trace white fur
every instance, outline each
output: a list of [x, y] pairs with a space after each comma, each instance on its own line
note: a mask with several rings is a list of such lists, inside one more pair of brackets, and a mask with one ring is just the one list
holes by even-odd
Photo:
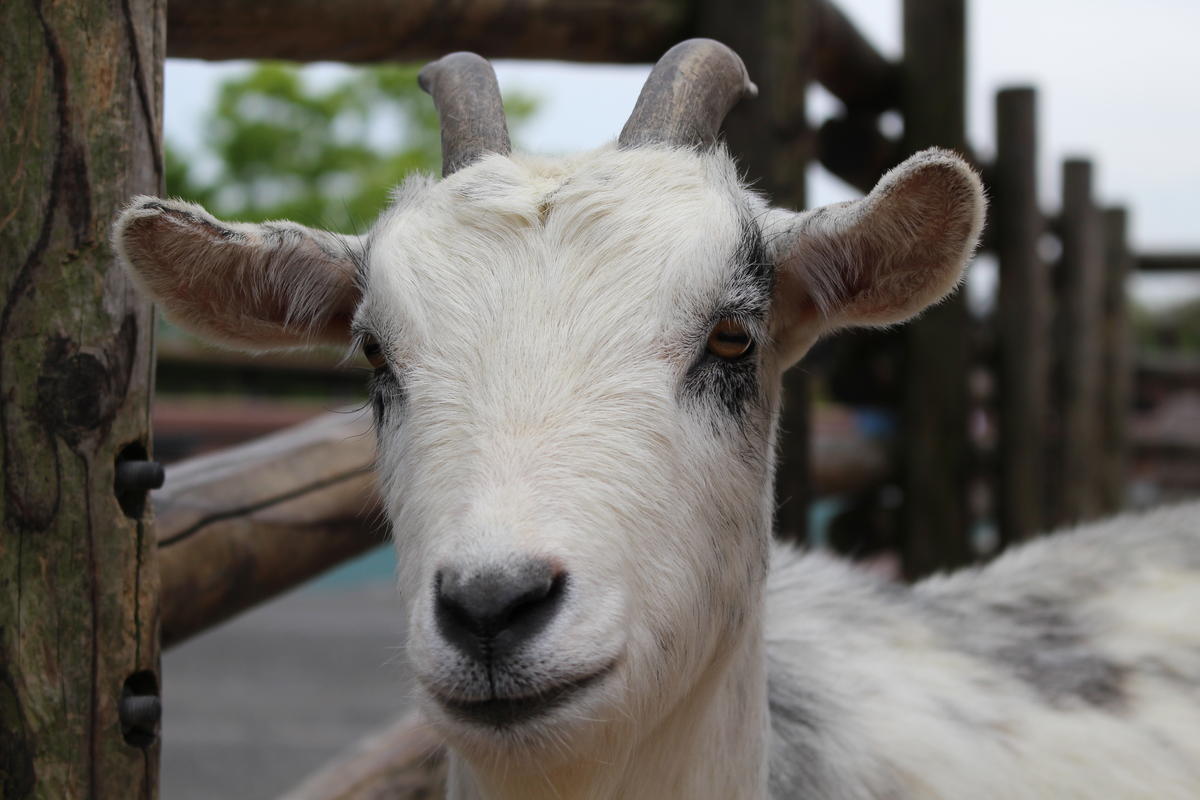
[[818, 758], [806, 763], [785, 722], [778, 723], [773, 750], [778, 775], [791, 774], [795, 797], [874, 798], [1192, 798], [1200, 796], [1200, 580], [1200, 503], [1139, 515], [1129, 515], [1044, 539], [1005, 555], [989, 567], [933, 578], [911, 588], [889, 585], [826, 558], [783, 556], [769, 583], [767, 636], [774, 681], [802, 686], [811, 699], [801, 704], [819, 728]]
[[[421, 178], [405, 183], [363, 246], [355, 334], [378, 340], [389, 363], [376, 382], [381, 488], [394, 529], [421, 704], [453, 748], [450, 795], [457, 798], [822, 798], [1198, 796], [1200, 636], [1183, 610], [1198, 606], [1196, 507], [1030, 546], [987, 569], [906, 588], [881, 585], [832, 560], [779, 553], [768, 587], [775, 429], [782, 372], [824, 331], [849, 324], [894, 324], [953, 289], [983, 224], [983, 194], [975, 174], [950, 153], [928, 151], [899, 167], [863, 202], [802, 214], [772, 210], [744, 188], [725, 152], [659, 148], [607, 149], [551, 161], [491, 155], [437, 183]], [[444, 639], [433, 613], [437, 570], [482, 570], [532, 557], [551, 559], [570, 575], [560, 611], [509, 667], [484, 670]], [[438, 701], [528, 696], [597, 673], [604, 676], [532, 722], [499, 728], [461, 721]], [[217, 330], [249, 331], [261, 322], [286, 339], [277, 320], [242, 322], [255, 305], [197, 306], [183, 293], [159, 289], [173, 265], [155, 262], [149, 286], [186, 319], [227, 313]], [[737, 370], [705, 361], [705, 341], [713, 324], [732, 313], [752, 331], [758, 351]], [[206, 232], [165, 226], [172, 253]], [[746, 259], [770, 261], [774, 280], [764, 280]]]
[[[709, 413], [680, 414], [676, 386], [707, 334], [703, 315], [725, 292], [728, 260], [740, 236], [735, 177], [728, 161], [691, 154], [602, 151], [560, 167], [492, 157], [402, 202], [376, 234], [363, 306], [356, 321], [388, 343], [404, 374], [404, 411], [381, 431], [380, 469], [395, 528], [415, 533], [398, 537], [402, 586], [412, 587], [410, 652], [422, 687], [452, 692], [465, 667], [432, 624], [432, 571], [445, 564], [486, 564], [518, 554], [550, 556], [564, 563], [572, 576], [572, 600], [537, 643], [529, 659], [544, 664], [540, 677], [550, 684], [619, 661], [611, 678], [538, 725], [501, 734], [457, 724], [428, 704], [458, 748], [474, 757], [471, 781], [484, 780], [496, 796], [528, 797], [592, 786], [604, 796], [627, 796], [642, 760], [657, 749], [653, 779], [669, 792], [695, 782], [691, 797], [724, 785], [724, 796], [763, 779], [760, 724], [726, 733], [747, 755], [705, 773], [667, 754], [702, 749], [692, 736], [714, 729], [712, 698], [722, 698], [743, 672], [725, 670], [729, 637], [757, 647], [754, 603], [737, 627], [715, 626], [706, 611], [721, 604], [713, 590], [735, 602], [745, 587], [761, 583], [766, 557], [769, 408], [759, 411], [752, 459], [738, 458], [747, 441], [731, 431], [714, 437]], [[670, 635], [677, 650], [664, 660], [658, 637]], [[743, 693], [748, 701], [762, 692], [760, 675]]]

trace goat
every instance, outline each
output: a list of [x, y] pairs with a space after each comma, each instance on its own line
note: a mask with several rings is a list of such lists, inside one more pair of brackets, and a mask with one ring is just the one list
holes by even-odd
[[444, 179], [409, 178], [367, 236], [348, 238], [288, 223], [228, 224], [185, 202], [138, 197], [114, 225], [114, 245], [134, 277], [180, 323], [215, 342], [255, 351], [319, 341], [353, 344], [370, 360], [381, 491], [394, 530], [420, 706], [453, 748], [448, 792], [455, 798], [1079, 798], [1200, 797], [1200, 505], [1124, 517], [1025, 546], [990, 565], [903, 588], [817, 554], [801, 555], [771, 542], [774, 452], [782, 373], [823, 334], [843, 327], [894, 325], [942, 298], [956, 286], [981, 232], [985, 203], [979, 178], [958, 156], [937, 149], [919, 153], [894, 169], [862, 200], [801, 213], [775, 209], [745, 187], [717, 135], [726, 112], [753, 89], [740, 58], [716, 41], [694, 39], [670, 50], [655, 66], [616, 145], [569, 158], [512, 156], [494, 74], [478, 55], [452, 54], [426, 67], [420, 77], [442, 116]]

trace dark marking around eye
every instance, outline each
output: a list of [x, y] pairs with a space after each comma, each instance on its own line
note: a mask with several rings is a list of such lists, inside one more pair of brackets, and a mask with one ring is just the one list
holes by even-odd
[[764, 318], [775, 283], [775, 265], [768, 260], [766, 246], [761, 230], [753, 220], [747, 219], [743, 221], [740, 238], [732, 260], [736, 270], [731, 280], [731, 289], [733, 293], [740, 296], [751, 308], [746, 309], [757, 318]]
[[689, 370], [684, 383], [685, 393], [690, 399], [714, 402], [723, 412], [739, 418], [747, 412], [751, 401], [757, 396], [758, 390], [757, 362], [752, 357], [730, 361], [706, 354]]
[[403, 384], [400, 378], [390, 369], [380, 369], [375, 371], [370, 380], [368, 386], [369, 397], [374, 416], [374, 421], [377, 428], [381, 428], [386, 423], [390, 422], [394, 413], [398, 413], [404, 402], [405, 396]]
[[[743, 423], [747, 420], [759, 394], [759, 360], [755, 356], [756, 347], [751, 346], [742, 356], [730, 359], [719, 357], [705, 348], [685, 376], [682, 387], [683, 399], [717, 409]], [[765, 244], [760, 229], [748, 218], [743, 225], [741, 236], [733, 254], [729, 281], [725, 293], [727, 306], [711, 319], [705, 321], [706, 327], [701, 335], [706, 339], [724, 316], [765, 320], [775, 279], [774, 265], [767, 261]]]

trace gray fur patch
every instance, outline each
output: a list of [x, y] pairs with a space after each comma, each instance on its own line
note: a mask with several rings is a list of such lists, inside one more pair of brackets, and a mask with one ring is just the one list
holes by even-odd
[[1043, 701], [1060, 708], [1083, 704], [1113, 712], [1124, 710], [1128, 701], [1126, 684], [1129, 668], [1106, 659], [1091, 646], [1091, 639], [1082, 623], [1071, 614], [1064, 599], [1053, 595], [1017, 594], [1010, 599], [986, 601], [967, 609], [931, 608], [930, 618], [955, 648], [1003, 669], [1033, 690]]
[[807, 682], [768, 656], [768, 702], [772, 739], [769, 757], [768, 795], [777, 800], [798, 800], [806, 798], [821, 798], [825, 800], [876, 800], [881, 797], [896, 800], [906, 797], [891, 768], [882, 761], [873, 759], [858, 762], [870, 764], [868, 770], [847, 769], [846, 763], [834, 754], [850, 752], [861, 746], [840, 724], [837, 701], [831, 693]]
[[769, 776], [769, 791], [772, 798], [799, 797], [822, 797], [831, 796], [830, 776], [824, 773], [828, 760], [822, 751], [824, 720], [823, 699], [815, 693], [804, 691], [803, 687], [782, 678], [785, 671], [777, 667], [768, 669], [768, 707], [775, 744], [770, 755]]
[[988, 610], [1002, 617], [1007, 617], [1015, 622], [1018, 633], [1016, 640], [997, 648], [993, 656], [1048, 701], [1058, 705], [1077, 701], [1108, 710], [1120, 710], [1126, 703], [1125, 679], [1128, 670], [1105, 659], [1089, 646], [1088, 638], [1077, 621], [1055, 599], [1030, 596], [1012, 604], [997, 604]]

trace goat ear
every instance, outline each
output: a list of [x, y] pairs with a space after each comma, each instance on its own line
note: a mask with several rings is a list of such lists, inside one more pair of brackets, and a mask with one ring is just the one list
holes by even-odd
[[294, 223], [231, 224], [218, 221], [198, 205], [143, 196], [134, 199], [113, 225], [114, 247], [142, 288], [164, 307], [170, 318], [205, 339], [243, 350], [265, 350], [320, 342], [345, 343], [349, 337], [349, 324], [360, 296], [355, 280], [357, 259], [363, 251], [360, 239], [307, 228]]
[[982, 185], [975, 171], [955, 154], [932, 148], [911, 157], [885, 175], [870, 194], [860, 200], [828, 206], [803, 213], [773, 211], [765, 230], [777, 271], [773, 334], [785, 363], [791, 364], [825, 331], [852, 326], [884, 326], [904, 321], [947, 296], [958, 284], [981, 234], [986, 204]]

